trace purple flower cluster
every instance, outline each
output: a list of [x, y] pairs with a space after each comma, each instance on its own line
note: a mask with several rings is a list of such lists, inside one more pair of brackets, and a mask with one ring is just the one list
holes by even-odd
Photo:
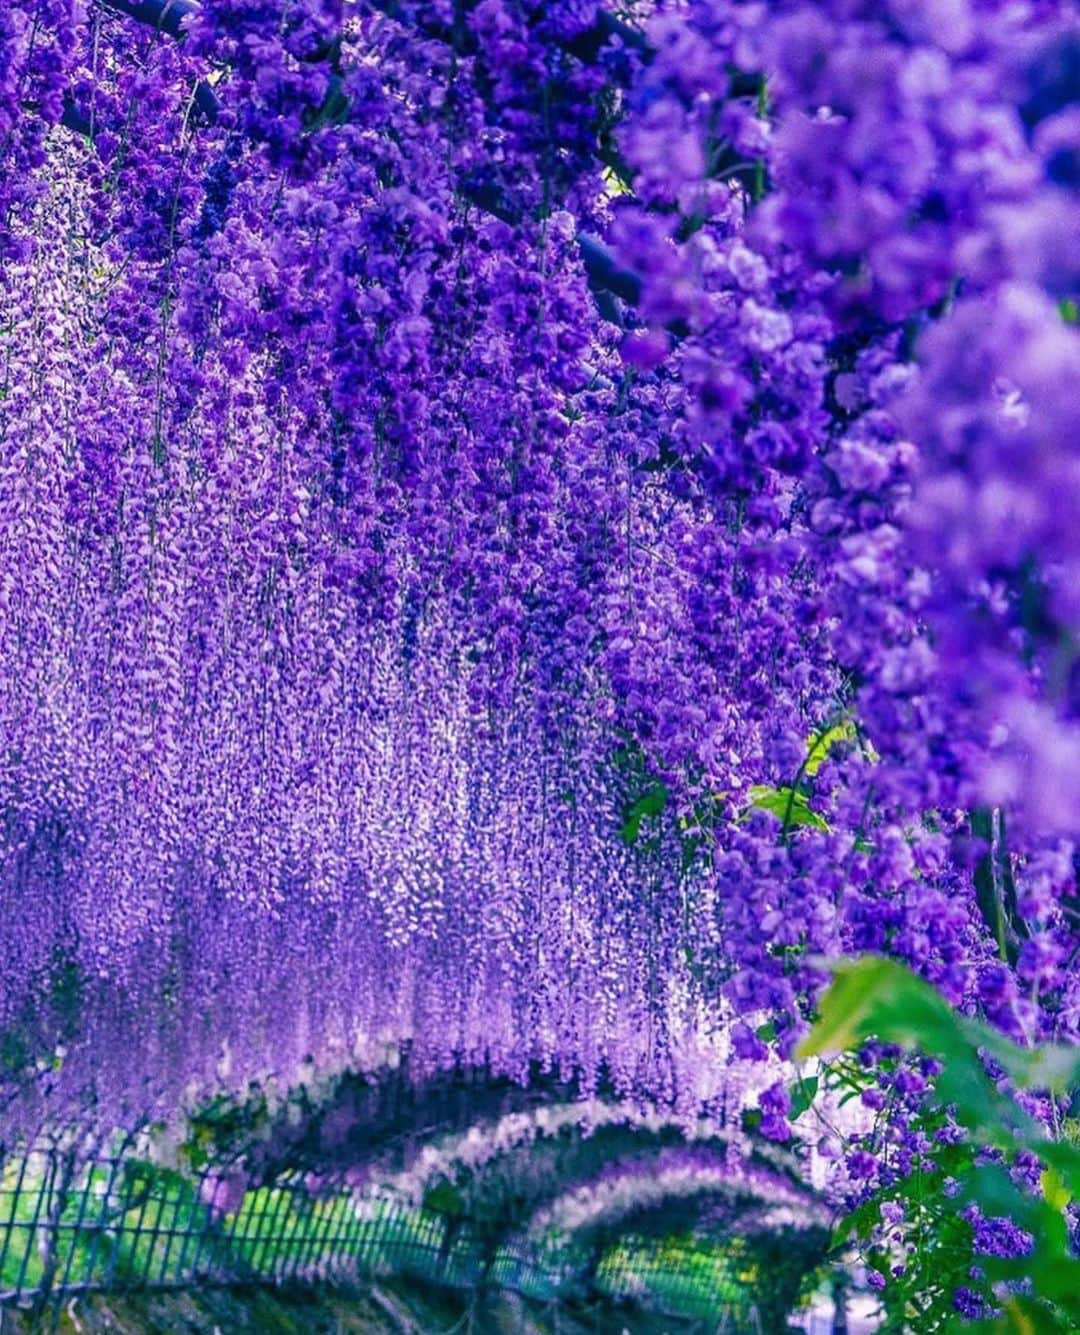
[[[691, 0], [678, 8], [528, 0], [353, 6], [334, 0], [214, 0], [160, 31], [108, 6], [18, 0], [0, 16], [0, 1021], [25, 1043], [25, 1123], [94, 1101], [95, 1118], [121, 1120], [175, 1101], [189, 1081], [237, 1083], [304, 1058], [377, 1066], [406, 1041], [418, 1072], [472, 1056], [519, 1076], [534, 1062], [690, 1110], [721, 1096], [715, 1037], [724, 1028], [739, 1063], [790, 1055], [811, 1017], [828, 955], [890, 952], [1023, 1041], [1080, 1031], [1076, 881], [1080, 740], [1076, 388], [1077, 30], [1066, 3]], [[851, 1143], [849, 1177], [904, 1171], [926, 1150], [907, 1133], [927, 1072], [881, 1069], [891, 1140]], [[789, 1138], [789, 1093], [775, 1084], [759, 1098], [765, 1137]]]
[[[1073, 892], [1070, 844], [1076, 749], [1070, 699], [1072, 548], [1071, 422], [1080, 342], [1074, 323], [1077, 284], [1067, 249], [1080, 217], [1068, 156], [1076, 93], [1067, 73], [1077, 34], [1066, 7], [954, 4], [928, 18], [911, 5], [698, 5], [655, 19], [649, 31], [656, 54], [636, 82], [622, 142], [641, 194], [616, 212], [613, 236], [644, 282], [640, 318], [677, 334], [663, 367], [681, 391], [682, 464], [771, 529], [759, 558], [803, 575], [802, 600], [756, 655], [798, 640], [803, 624], [827, 627], [826, 644], [800, 643], [816, 664], [813, 680], [850, 708], [869, 746], [834, 779], [829, 825], [856, 846], [801, 886], [802, 913], [782, 916], [785, 930], [809, 946], [831, 890], [845, 945], [894, 952], [917, 963], [956, 1001], [981, 999], [1016, 1036], [1031, 1039], [1042, 1024], [1075, 1033], [1067, 960], [1075, 949], [1060, 906]], [[758, 865], [740, 942], [775, 920], [760, 900], [769, 874]], [[970, 841], [966, 812], [998, 810], [993, 838]], [[786, 743], [786, 782], [795, 774], [806, 723]], [[1050, 897], [1021, 887], [1044, 883], [1047, 857], [1063, 869]], [[793, 356], [818, 379], [790, 381]], [[825, 704], [802, 696], [797, 720]], [[984, 966], [987, 945], [1002, 956], [1001, 967]]]

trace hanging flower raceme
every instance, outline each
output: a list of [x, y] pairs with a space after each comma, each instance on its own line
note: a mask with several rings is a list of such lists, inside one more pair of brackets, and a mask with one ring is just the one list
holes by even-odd
[[[724, 1065], [791, 1056], [825, 980], [821, 957], [873, 949], [916, 964], [954, 1004], [981, 1009], [1018, 1038], [1077, 1033], [1072, 857], [1077, 759], [1072, 403], [1077, 376], [1073, 33], [1061, 6], [869, 4], [629, 6], [630, 27], [593, 3], [384, 6], [215, 0], [155, 27], [96, 3], [18, 5], [0, 20], [0, 646], [2, 1016], [19, 1040], [22, 1124], [83, 1110], [104, 1123], [167, 1108], [187, 1086], [295, 1071], [306, 1056], [375, 1070], [404, 1042], [419, 1076], [467, 1058], [521, 1078], [536, 1064], [695, 1116], [754, 1084]], [[766, 1136], [787, 1139], [791, 1096], [770, 1067], [759, 1109]], [[674, 1186], [709, 1167], [672, 1163]]]

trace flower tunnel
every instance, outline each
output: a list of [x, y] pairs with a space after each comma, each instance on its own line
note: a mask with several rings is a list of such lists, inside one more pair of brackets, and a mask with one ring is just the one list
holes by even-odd
[[1080, 1324], [1076, 1207], [1080, 1185], [1080, 608], [1078, 24], [1066, 0], [105, 0], [0, 0], [0, 1305], [57, 1302], [74, 1287], [403, 1272], [567, 1296], [649, 1290], [634, 1257], [696, 1272], [710, 1299], [780, 1328], [823, 1259], [844, 1282], [866, 1273], [888, 1328], [938, 1331], [968, 1318], [1064, 1332]]
[[52, 1291], [213, 1283], [402, 1277], [483, 1295], [515, 1291], [535, 1301], [594, 1306], [625, 1301], [685, 1319], [723, 1314], [739, 1329], [784, 1321], [817, 1285], [830, 1240], [831, 1209], [790, 1152], [749, 1132], [611, 1097], [574, 1097], [574, 1089], [539, 1076], [528, 1084], [507, 1081], [485, 1066], [432, 1077], [426, 1088], [392, 1070], [363, 1080], [353, 1075], [282, 1092], [249, 1090], [245, 1100], [216, 1100], [178, 1127], [149, 1126], [122, 1138], [64, 1137], [42, 1142], [8, 1166], [0, 1192], [9, 1232], [0, 1267], [5, 1294], [47, 1301]]

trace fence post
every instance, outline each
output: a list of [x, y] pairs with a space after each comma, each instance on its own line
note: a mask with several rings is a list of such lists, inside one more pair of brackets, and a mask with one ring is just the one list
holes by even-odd
[[19, 1200], [22, 1193], [27, 1170], [29, 1154], [24, 1154], [20, 1157], [18, 1174], [13, 1188], [9, 1193], [6, 1188], [0, 1187], [0, 1194], [10, 1197], [11, 1204], [7, 1219], [4, 1223], [4, 1234], [0, 1249], [0, 1276], [2, 1276], [10, 1248], [11, 1240], [15, 1233]]
[[[63, 1272], [57, 1285], [55, 1272], [52, 1280], [56, 1289], [53, 1305], [53, 1323], [58, 1324], [61, 1305], [64, 1294], [70, 1284], [76, 1251], [85, 1223], [96, 1150], [96, 1145], [91, 1141], [87, 1147], [85, 1166], [86, 1177], [79, 1199], [79, 1207], [75, 1222], [71, 1229], [69, 1248]], [[57, 1229], [57, 1246], [59, 1241], [59, 1223]]]
[[[49, 1151], [41, 1151], [45, 1159], [46, 1167], [37, 1191], [32, 1221], [27, 1225], [20, 1224], [19, 1227], [26, 1230], [27, 1240], [15, 1285], [16, 1300], [22, 1297], [31, 1254], [37, 1242], [43, 1204], [50, 1195], [52, 1188], [52, 1180], [55, 1167], [53, 1153]], [[31, 1292], [36, 1296], [38, 1289]]]
[[100, 1249], [111, 1218], [110, 1213], [111, 1205], [116, 1178], [122, 1162], [118, 1155], [108, 1159], [109, 1171], [101, 1201], [101, 1205], [95, 1225], [87, 1263], [86, 1279], [88, 1284], [94, 1284], [94, 1271]]
[[832, 1288], [834, 1311], [832, 1326], [833, 1335], [848, 1335], [847, 1304], [848, 1287], [847, 1276], [842, 1271], [838, 1271], [834, 1277]]
[[43, 1313], [47, 1308], [59, 1265], [60, 1219], [67, 1205], [76, 1163], [76, 1143], [73, 1142], [66, 1151], [60, 1152], [54, 1144], [49, 1156], [59, 1156], [59, 1167], [53, 1174], [55, 1190], [46, 1219], [45, 1246], [42, 1258], [43, 1266], [35, 1308], [38, 1313]]

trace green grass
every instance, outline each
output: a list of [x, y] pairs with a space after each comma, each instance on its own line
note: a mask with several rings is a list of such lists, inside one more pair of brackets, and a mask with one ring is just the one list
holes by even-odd
[[734, 1311], [745, 1310], [758, 1276], [752, 1264], [744, 1261], [737, 1246], [697, 1245], [684, 1240], [634, 1239], [615, 1244], [606, 1250], [598, 1269], [597, 1287], [611, 1298], [632, 1297], [642, 1299], [663, 1310], [705, 1317], [715, 1315], [718, 1307], [727, 1307]]

